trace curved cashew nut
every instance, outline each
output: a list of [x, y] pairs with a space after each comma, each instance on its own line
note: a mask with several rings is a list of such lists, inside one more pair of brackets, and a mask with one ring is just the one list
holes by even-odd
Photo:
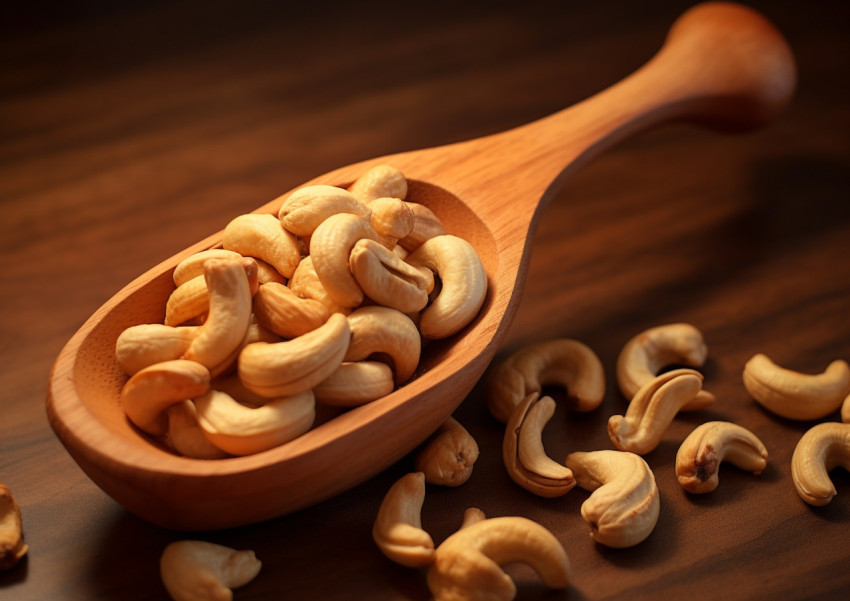
[[622, 548], [634, 546], [646, 539], [651, 533], [657, 522], [660, 510], [660, 500], [653, 472], [641, 457], [631, 452], [608, 450], [570, 453], [564, 462], [574, 473], [578, 486], [593, 493], [581, 506], [581, 514], [591, 527], [591, 537], [598, 542], [609, 547]]
[[204, 264], [204, 275], [209, 293], [209, 310], [207, 318], [203, 325], [198, 328], [195, 336], [182, 358], [195, 361], [208, 368], [212, 376], [219, 374], [232, 364], [246, 334], [251, 320], [252, 304], [251, 279], [256, 279], [256, 262], [249, 258], [234, 259], [209, 259]]
[[249, 344], [242, 349], [238, 359], [238, 373], [243, 383], [249, 390], [269, 398], [293, 395], [311, 388], [329, 376], [341, 363], [348, 347], [351, 335], [346, 317], [339, 314], [333, 314], [321, 327], [292, 340], [273, 343], [260, 342]]
[[330, 311], [319, 301], [299, 297], [296, 293], [282, 284], [274, 283], [269, 283], [260, 286], [253, 299], [253, 307], [254, 317], [258, 323], [275, 333], [287, 339], [296, 338], [313, 330], [324, 324], [330, 316]]
[[203, 265], [205, 261], [212, 258], [221, 259], [239, 259], [243, 256], [235, 251], [218, 248], [214, 248], [195, 253], [184, 259], [175, 267], [173, 274], [173, 281], [177, 287], [188, 281], [204, 274], [204, 270]]
[[238, 402], [228, 394], [220, 391], [212, 390], [194, 400], [198, 422], [211, 443], [228, 453], [240, 456], [254, 454], [278, 446], [299, 436], [311, 428], [315, 418], [315, 400], [312, 391], [308, 390], [289, 396], [274, 399], [258, 407], [249, 407]]
[[[187, 324], [193, 320], [204, 318], [209, 309], [209, 291], [206, 277], [202, 274], [188, 280], [179, 285], [169, 296], [166, 305], [164, 324], [170, 326], [178, 326], [182, 324]], [[250, 290], [252, 295], [256, 292], [258, 285], [258, 271], [256, 259], [239, 256], [239, 260], [243, 266], [249, 279]]]
[[19, 561], [28, 551], [28, 546], [23, 539], [21, 511], [9, 488], [4, 485], [0, 484], [0, 571], [9, 569], [16, 565]]
[[366, 296], [381, 305], [396, 309], [404, 313], [418, 312], [428, 304], [428, 292], [434, 287], [433, 273], [426, 269], [418, 269], [410, 265], [379, 243], [369, 239], [364, 239], [357, 242], [352, 249], [349, 259], [349, 268], [356, 281]]
[[566, 589], [570, 583], [570, 563], [562, 544], [551, 532], [541, 525], [524, 517], [511, 516], [485, 519], [469, 524], [449, 536], [436, 550], [434, 560], [428, 572], [427, 582], [435, 601], [451, 601], [458, 600], [471, 601], [498, 600], [510, 601], [516, 597], [516, 586], [500, 566], [508, 563], [521, 562], [530, 565], [548, 587], [555, 589]]
[[741, 469], [760, 475], [767, 465], [768, 453], [762, 442], [752, 432], [741, 426], [733, 423], [720, 421], [710, 421], [702, 424], [693, 430], [679, 448], [676, 458], [675, 471], [679, 484], [688, 492], [701, 494], [711, 492], [717, 488], [719, 481], [718, 473], [720, 462], [727, 461]]
[[353, 311], [347, 318], [351, 333], [351, 339], [344, 361], [359, 361], [377, 353], [388, 355], [392, 361], [394, 370], [396, 383], [400, 385], [410, 379], [418, 365], [421, 351], [421, 344], [419, 332], [411, 319], [404, 314], [394, 309], [378, 306], [366, 306]]
[[850, 423], [850, 393], [844, 400], [841, 411], [841, 418], [843, 423]]
[[407, 257], [407, 262], [416, 267], [425, 267], [436, 273], [442, 281], [442, 289], [433, 302], [421, 314], [420, 329], [424, 338], [437, 339], [447, 337], [459, 331], [474, 319], [484, 302], [487, 291], [487, 276], [480, 259], [472, 245], [460, 238], [449, 235], [433, 237], [426, 241]]
[[292, 193], [282, 204], [278, 216], [285, 229], [294, 234], [308, 238], [323, 221], [334, 214], [345, 213], [350, 213], [367, 220], [371, 217], [371, 209], [364, 204], [348, 191], [344, 189], [328, 185], [314, 185], [301, 188]]
[[160, 570], [162, 581], [174, 601], [228, 600], [232, 598], [231, 589], [245, 585], [256, 577], [262, 565], [251, 550], [237, 551], [227, 547], [204, 541], [184, 540], [171, 543], [165, 548], [160, 561]]
[[320, 302], [327, 308], [330, 313], [340, 313], [347, 314], [351, 312], [351, 308], [343, 307], [333, 301], [325, 288], [319, 279], [312, 261], [312, 257], [308, 255], [302, 259], [288, 283], [288, 287], [301, 298], [310, 299]]
[[414, 225], [412, 231], [405, 237], [398, 241], [398, 245], [408, 252], [414, 251], [426, 241], [434, 237], [447, 234], [447, 231], [438, 217], [427, 207], [421, 204], [410, 202], [406, 202], [408, 207], [414, 215]]
[[487, 380], [487, 403], [491, 414], [502, 423], [507, 422], [515, 407], [532, 392], [541, 393], [544, 386], [557, 385], [566, 388], [571, 408], [578, 411], [590, 411], [599, 406], [604, 399], [605, 389], [604, 369], [598, 357], [587, 345], [573, 339], [552, 339], [523, 347], [498, 364], [490, 373]]
[[547, 396], [540, 398], [538, 392], [533, 392], [516, 406], [508, 421], [503, 441], [503, 460], [508, 473], [512, 480], [527, 490], [541, 497], [550, 498], [562, 496], [574, 487], [576, 482], [570, 469], [554, 461], [546, 454], [542, 440], [542, 430], [555, 412], [555, 401]]
[[395, 384], [392, 370], [387, 364], [377, 361], [364, 361], [348, 362], [344, 361], [328, 377], [313, 388], [316, 400], [324, 405], [339, 407], [351, 407], [365, 404], [391, 393], [395, 389]]
[[220, 459], [228, 456], [228, 454], [214, 445], [208, 440], [198, 422], [196, 409], [194, 403], [190, 400], [186, 400], [171, 406], [167, 409], [168, 423], [168, 439], [173, 449], [183, 456], [198, 459]]
[[374, 230], [378, 233], [386, 247], [391, 250], [395, 247], [399, 239], [405, 238], [412, 232], [415, 222], [415, 215], [406, 202], [396, 197], [382, 197], [369, 201], [368, 205], [372, 213], [370, 222]]
[[743, 373], [744, 385], [756, 401], [771, 412], [786, 418], [796, 420], [811, 420], [823, 418], [841, 407], [845, 397], [850, 391], [850, 366], [843, 360], [836, 360], [829, 364], [823, 373], [816, 375], [804, 374], [780, 367], [763, 354], [756, 354], [746, 363]]
[[[701, 332], [695, 327], [686, 323], [673, 323], [647, 329], [628, 341], [618, 356], [616, 371], [619, 388], [626, 399], [631, 400], [642, 386], [652, 379], [665, 367], [672, 365], [679, 365], [699, 369], [705, 362], [708, 351]], [[696, 399], [681, 408], [686, 411], [701, 409], [714, 403], [716, 399], [712, 393], [701, 389]]]
[[344, 307], [356, 307], [363, 302], [363, 292], [351, 272], [349, 266], [349, 257], [354, 246], [360, 239], [370, 239], [379, 242], [379, 236], [368, 222], [356, 215], [345, 213], [340, 213], [326, 218], [315, 230], [310, 241], [310, 254], [314, 268], [319, 279], [330, 298], [336, 303]]
[[794, 450], [791, 463], [792, 480], [799, 495], [806, 503], [817, 506], [827, 505], [837, 493], [833, 484], [829, 477], [829, 472], [838, 466], [850, 471], [850, 424], [828, 422], [815, 425], [803, 435]]
[[128, 327], [119, 336], [116, 342], [116, 359], [118, 364], [124, 372], [131, 376], [144, 368], [159, 362], [177, 359], [183, 356], [197, 333], [197, 327], [193, 326], [174, 327], [161, 324], [144, 324]]
[[390, 197], [405, 200], [408, 190], [408, 183], [402, 172], [389, 165], [379, 165], [370, 169], [359, 177], [348, 189], [350, 193], [362, 202], [367, 203], [372, 200], [383, 197]]
[[694, 399], [701, 388], [702, 376], [699, 372], [689, 369], [681, 369], [668, 372], [656, 377], [641, 388], [628, 406], [625, 416], [614, 415], [609, 418], [608, 427], [609, 437], [618, 449], [642, 455], [650, 452], [659, 444], [664, 432], [682, 406]]
[[415, 469], [423, 473], [427, 483], [454, 487], [459, 486], [467, 481], [471, 475], [473, 467], [479, 456], [479, 449], [475, 440], [467, 430], [454, 418], [450, 416], [429, 439], [417, 454], [415, 462]]
[[281, 221], [275, 215], [251, 213], [239, 216], [230, 221], [224, 229], [222, 245], [225, 249], [235, 251], [247, 257], [256, 257], [270, 264], [281, 274], [287, 278], [291, 277], [301, 258], [300, 248], [296, 237], [283, 228]]
[[155, 364], [139, 371], [129, 379], [122, 389], [120, 396], [120, 402], [128, 418], [140, 429], [152, 435], [164, 435], [167, 431], [167, 417], [165, 410], [172, 405], [188, 399], [195, 398], [209, 391], [210, 379], [209, 370], [198, 362], [182, 359], [178, 359]]
[[433, 562], [435, 550], [432, 538], [421, 526], [421, 509], [424, 502], [425, 490], [425, 477], [421, 472], [413, 472], [406, 475], [394, 483], [385, 496], [380, 506], [372, 532], [374, 540], [384, 555], [395, 562], [408, 567], [423, 567]]

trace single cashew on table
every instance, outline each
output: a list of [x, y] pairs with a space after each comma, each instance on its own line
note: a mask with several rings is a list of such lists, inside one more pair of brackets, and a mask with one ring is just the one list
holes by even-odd
[[23, 541], [22, 520], [20, 508], [8, 487], [0, 483], [0, 570], [6, 570], [15, 566], [28, 551], [28, 545]]
[[[183, 455], [204, 460], [258, 453], [296, 438], [313, 427], [318, 403], [343, 411], [384, 397], [416, 376], [425, 341], [454, 336], [477, 316], [487, 294], [487, 276], [477, 252], [467, 241], [449, 234], [435, 213], [409, 196], [409, 184], [402, 173], [390, 165], [378, 165], [346, 188], [322, 184], [304, 187], [281, 199], [278, 215], [253, 213], [237, 216], [224, 229], [221, 247], [204, 250], [184, 258], [173, 270], [174, 288], [165, 302], [163, 322], [129, 326], [115, 341], [115, 360], [128, 377], [119, 399], [129, 420], [144, 433]], [[471, 467], [477, 453], [467, 441], [463, 460]], [[453, 468], [459, 483], [464, 471]], [[239, 387], [228, 383], [237, 377]]]
[[421, 472], [414, 472], [406, 475], [394, 483], [383, 499], [373, 529], [373, 538], [384, 555], [395, 562], [408, 567], [419, 567], [426, 566], [433, 562], [435, 545], [429, 533], [421, 528], [421, 511], [425, 495], [425, 475]]
[[262, 565], [251, 550], [239, 551], [209, 542], [193, 540], [182, 540], [170, 544], [165, 548], [160, 561], [160, 572], [163, 583], [174, 601], [230, 600], [232, 596], [231, 589], [245, 585], [256, 577]]
[[479, 449], [474, 437], [453, 417], [449, 417], [426, 442], [416, 455], [415, 468], [424, 474], [426, 483], [448, 486], [458, 486], [466, 482], [472, 474], [474, 465], [479, 455]]
[[799, 496], [810, 505], [821, 506], [828, 504], [837, 493], [833, 484], [829, 477], [829, 472], [839, 466], [850, 471], [850, 423], [826, 422], [814, 426], [803, 435], [795, 448], [791, 461], [792, 478]]

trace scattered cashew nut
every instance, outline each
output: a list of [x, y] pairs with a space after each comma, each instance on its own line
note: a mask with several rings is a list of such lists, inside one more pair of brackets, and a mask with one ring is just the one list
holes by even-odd
[[0, 484], [0, 570], [6, 570], [14, 567], [28, 551], [28, 547], [23, 538], [21, 510], [7, 485]]
[[479, 449], [475, 440], [471, 435], [455, 418], [450, 416], [426, 442], [417, 454], [415, 462], [415, 469], [423, 473], [427, 483], [454, 487], [459, 486], [467, 481], [472, 473], [473, 467], [479, 456]]
[[850, 389], [850, 366], [843, 360], [836, 360], [829, 364], [824, 372], [816, 375], [805, 374], [780, 367], [763, 354], [756, 354], [746, 363], [743, 373], [744, 386], [757, 402], [770, 411], [780, 416], [794, 420], [813, 420], [822, 418], [839, 409]]
[[422, 567], [433, 563], [435, 550], [432, 538], [421, 526], [421, 509], [424, 502], [425, 490], [425, 478], [422, 472], [414, 472], [404, 476], [394, 483], [385, 496], [380, 506], [373, 528], [373, 538], [383, 554], [393, 561], [407, 567]]
[[751, 432], [738, 424], [720, 421], [710, 421], [702, 424], [693, 430], [679, 448], [676, 458], [675, 471], [679, 484], [688, 492], [700, 494], [714, 491], [719, 483], [718, 471], [721, 462], [727, 461], [743, 470], [749, 471], [756, 475], [760, 475], [767, 465], [768, 453], [763, 443]]
[[245, 585], [256, 577], [262, 565], [251, 550], [238, 551], [231, 548], [204, 541], [190, 540], [182, 540], [170, 544], [165, 548], [160, 561], [160, 572], [163, 583], [174, 601], [197, 601], [216, 600], [225, 601], [232, 598], [232, 589]]
[[850, 471], [850, 423], [826, 422], [813, 426], [801, 438], [796, 446], [792, 456], [791, 467], [792, 478], [799, 496], [809, 505], [820, 506], [828, 504], [837, 493], [834, 485], [829, 477], [829, 472], [838, 466]]

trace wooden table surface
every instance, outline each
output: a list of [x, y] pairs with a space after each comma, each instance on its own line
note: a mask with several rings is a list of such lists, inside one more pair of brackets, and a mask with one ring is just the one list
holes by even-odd
[[[473, 138], [524, 123], [579, 101], [628, 74], [656, 52], [670, 24], [690, 3], [672, 0], [648, 3], [497, 3], [484, 10], [453, 3], [349, 3], [324, 12], [317, 2], [291, 8], [284, 3], [90, 2], [88, 8], [3, 8], [0, 38], [0, 279], [0, 482], [9, 486], [21, 505], [29, 554], [16, 568], [0, 574], [0, 599], [14, 601], [167, 598], [157, 571], [165, 544], [190, 535], [154, 527], [126, 511], [92, 483], [69, 457], [48, 425], [44, 407], [49, 370], [63, 345], [92, 312], [142, 271], [318, 173], [365, 158]], [[758, 132], [729, 136], [681, 125], [648, 132], [599, 157], [563, 186], [539, 220], [524, 298], [501, 352], [552, 337], [578, 338], [596, 351], [606, 368], [608, 390], [603, 406], [589, 414], [569, 414], [562, 403], [544, 435], [547, 450], [554, 459], [576, 450], [612, 448], [604, 427], [609, 416], [626, 411], [614, 378], [616, 356], [627, 339], [648, 327], [682, 320], [700, 328], [710, 348], [704, 383], [719, 399], [712, 408], [677, 417], [658, 448], [645, 457], [655, 472], [661, 496], [661, 515], [654, 533], [637, 547], [615, 551], [593, 543], [578, 510], [589, 494], [576, 488], [560, 499], [539, 499], [510, 482], [500, 458], [502, 427], [487, 414], [480, 384], [455, 414], [477, 439], [482, 453], [469, 482], [457, 489], [428, 486], [422, 523], [438, 543], [458, 526], [464, 507], [479, 506], [488, 516], [525, 515], [555, 531], [571, 558], [575, 584], [564, 592], [547, 592], [527, 567], [510, 566], [522, 599], [770, 599], [847, 599], [850, 588], [850, 473], [832, 472], [839, 495], [827, 507], [811, 508], [796, 495], [790, 476], [790, 458], [797, 440], [810, 425], [776, 418], [756, 405], [742, 385], [742, 365], [759, 351], [796, 370], [816, 373], [836, 358], [850, 359], [850, 23], [846, 3], [754, 2], [786, 34], [797, 56], [800, 78], [796, 99], [781, 119]], [[236, 599], [429, 599], [424, 572], [395, 565], [381, 555], [369, 535], [378, 504], [393, 481], [413, 468], [408, 456], [382, 474], [335, 499], [266, 523], [190, 536], [255, 551], [264, 564], [259, 577], [235, 593]], [[754, 431], [770, 450], [769, 468], [758, 477], [725, 465], [717, 492], [699, 497], [682, 492], [672, 471], [677, 445], [695, 425], [715, 418], [736, 421]]]

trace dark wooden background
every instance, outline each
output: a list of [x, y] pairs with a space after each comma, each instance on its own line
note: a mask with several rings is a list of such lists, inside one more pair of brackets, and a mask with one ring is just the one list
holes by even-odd
[[[0, 17], [0, 475], [22, 506], [29, 556], [0, 579], [3, 601], [165, 599], [157, 564], [164, 545], [187, 535], [153, 527], [127, 512], [92, 484], [66, 453], [47, 424], [44, 405], [49, 368], [64, 344], [83, 321], [124, 284], [161, 260], [315, 175], [360, 159], [472, 138], [518, 125], [565, 107], [622, 78], [650, 57], [688, 1], [489, 3], [486, 8], [456, 3], [213, 2], [107, 2], [3, 6]], [[526, 567], [511, 567], [523, 599], [785, 599], [847, 599], [850, 586], [850, 474], [834, 471], [838, 495], [829, 507], [811, 508], [798, 499], [790, 479], [790, 456], [799, 437], [809, 425], [775, 418], [755, 405], [742, 386], [741, 370], [749, 356], [762, 351], [784, 366], [815, 373], [837, 358], [850, 359], [850, 25], [847, 2], [752, 1], [785, 32], [797, 56], [801, 80], [794, 103], [779, 121], [760, 131], [731, 137], [680, 125], [650, 132], [605, 154], [566, 183], [540, 219], [524, 299], [503, 350], [554, 336], [578, 338], [594, 348], [606, 366], [609, 389], [603, 407], [588, 415], [569, 415], [562, 406], [545, 432], [549, 454], [611, 447], [604, 429], [608, 416], [626, 410], [613, 378], [614, 362], [623, 342], [646, 327], [687, 320], [703, 331], [709, 347], [705, 386], [719, 397], [712, 409], [679, 417], [647, 460], [655, 471], [663, 502], [658, 526], [648, 540], [633, 549], [612, 550], [594, 544], [578, 511], [587, 494], [577, 488], [561, 499], [539, 499], [513, 485], [500, 463], [501, 426], [488, 416], [479, 386], [456, 414], [478, 439], [482, 454], [470, 481], [459, 489], [428, 488], [422, 522], [438, 543], [458, 526], [464, 507], [478, 505], [489, 515], [526, 515], [554, 530], [574, 564], [574, 586], [565, 592], [546, 592]], [[257, 579], [236, 593], [236, 599], [429, 599], [423, 572], [393, 565], [378, 552], [369, 533], [381, 497], [395, 479], [413, 468], [410, 456], [370, 482], [300, 513], [249, 527], [192, 535], [233, 547], [254, 549], [265, 566]], [[754, 431], [770, 450], [769, 468], [759, 478], [725, 466], [715, 494], [689, 497], [678, 487], [672, 470], [677, 445], [694, 426], [710, 419], [735, 420]]]

